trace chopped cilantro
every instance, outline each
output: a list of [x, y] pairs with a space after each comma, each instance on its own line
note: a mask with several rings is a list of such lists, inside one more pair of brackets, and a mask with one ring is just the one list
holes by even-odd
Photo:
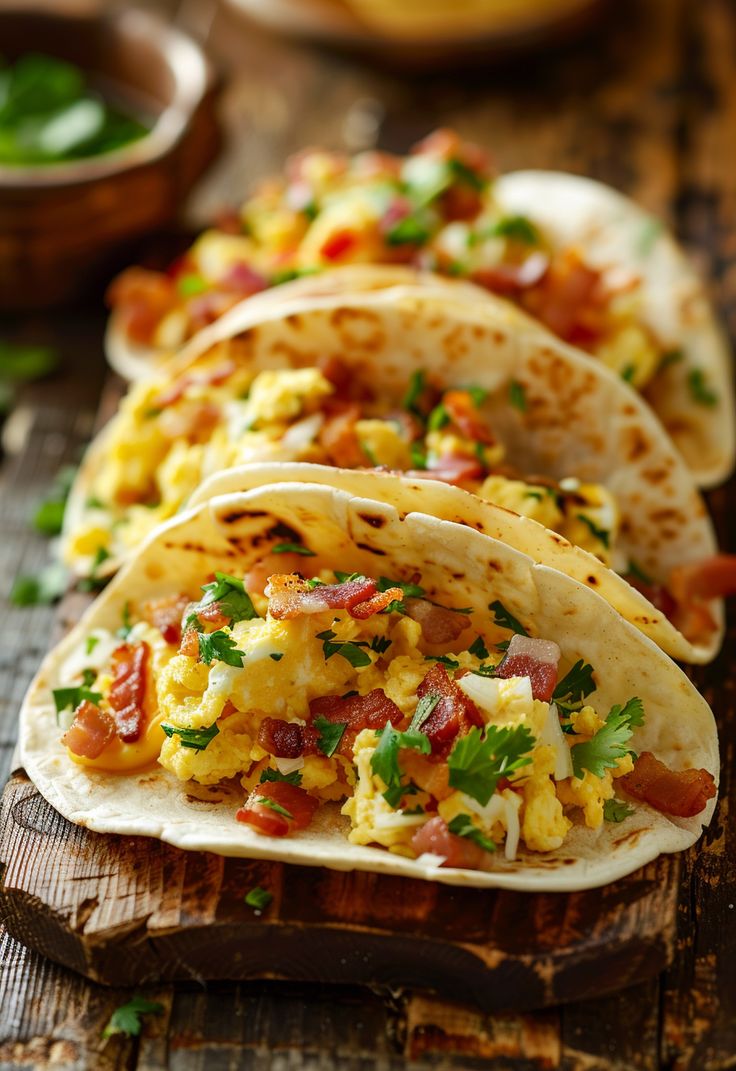
[[504, 606], [498, 599], [488, 605], [488, 608], [494, 613], [494, 624], [501, 628], [507, 629], [519, 635], [527, 636], [528, 632], [524, 627]]
[[302, 781], [302, 773], [296, 769], [288, 774], [282, 774], [279, 770], [268, 767], [261, 772], [259, 783], [278, 782], [284, 782], [296, 786], [300, 786]]
[[222, 614], [228, 618], [231, 624], [243, 620], [251, 620], [259, 617], [250, 597], [245, 588], [242, 580], [233, 576], [217, 571], [215, 575], [215, 581], [202, 586], [203, 597], [191, 610], [186, 622], [187, 627], [197, 627], [197, 616], [200, 611], [215, 603]]
[[441, 429], [450, 423], [450, 417], [443, 403], [440, 403], [430, 412], [427, 423], [428, 431], [436, 431]]
[[530, 752], [534, 744], [534, 738], [526, 726], [500, 728], [488, 724], [483, 735], [477, 726], [472, 728], [469, 733], [457, 740], [448, 758], [449, 784], [470, 796], [483, 806], [488, 803], [500, 779], [531, 762]]
[[308, 548], [302, 544], [291, 542], [283, 542], [274, 545], [271, 549], [273, 553], [277, 554], [286, 553], [295, 553], [304, 556], [316, 556], [315, 552]]
[[343, 735], [347, 726], [347, 722], [332, 722], [322, 716], [319, 716], [314, 719], [312, 724], [318, 731], [320, 735], [317, 746], [322, 753], [327, 757], [331, 757], [340, 744]]
[[127, 639], [133, 627], [130, 612], [130, 604], [127, 600], [124, 604], [122, 611], [122, 622], [121, 626], [117, 631], [117, 636], [123, 639]]
[[586, 769], [597, 777], [603, 776], [606, 769], [616, 767], [618, 760], [629, 752], [628, 744], [635, 728], [642, 725], [644, 721], [644, 711], [642, 701], [637, 697], [633, 697], [623, 707], [616, 705], [611, 708], [604, 724], [589, 741], [573, 745], [571, 752], [574, 774], [577, 778], [583, 778]]
[[412, 467], [417, 470], [425, 470], [427, 467], [427, 452], [422, 442], [418, 441], [414, 441], [409, 446]]
[[430, 238], [431, 232], [427, 224], [417, 215], [407, 215], [394, 224], [385, 234], [386, 243], [390, 246], [409, 244], [422, 245]]
[[578, 513], [576, 518], [580, 521], [587, 527], [595, 539], [599, 540], [605, 548], [610, 548], [610, 533], [608, 530], [598, 527], [592, 519], [583, 513]]
[[622, 379], [629, 384], [633, 383], [636, 372], [636, 365], [633, 363], [628, 363], [622, 370], [620, 374]]
[[86, 638], [85, 647], [85, 651], [88, 655], [92, 653], [95, 647], [99, 642], [99, 637], [91, 635]]
[[500, 219], [493, 224], [486, 233], [486, 237], [506, 237], [528, 245], [534, 245], [539, 244], [540, 238], [538, 230], [528, 218], [520, 215], [512, 215]]
[[357, 580], [364, 580], [365, 578], [363, 574], [355, 572], [349, 573], [337, 570], [334, 570], [334, 575], [338, 583], [345, 583]]
[[699, 368], [694, 368], [688, 374], [687, 381], [691, 396], [695, 402], [704, 406], [712, 408], [718, 404], [719, 400], [718, 394], [708, 385], [704, 372]]
[[583, 699], [596, 690], [596, 685], [593, 679], [593, 667], [580, 658], [571, 668], [568, 672], [556, 686], [553, 695], [553, 701], [560, 707], [567, 711], [578, 709], [582, 704]]
[[370, 643], [370, 649], [380, 655], [386, 652], [387, 649], [391, 646], [392, 642], [388, 637], [374, 636]]
[[684, 351], [679, 348], [675, 348], [665, 351], [661, 356], [657, 370], [661, 371], [674, 364], [681, 362], [684, 358]]
[[629, 816], [634, 813], [634, 808], [625, 802], [614, 798], [605, 801], [603, 807], [603, 812], [604, 820], [610, 822], [619, 823]]
[[94, 704], [99, 703], [102, 699], [102, 693], [91, 691], [85, 680], [85, 686], [70, 687], [55, 689], [52, 692], [57, 715], [68, 709], [76, 710], [82, 701], [86, 700]]
[[110, 558], [110, 552], [103, 546], [99, 546], [97, 549], [93, 558], [89, 576], [79, 581], [77, 586], [79, 591], [89, 593], [96, 591], [107, 581], [107, 578], [102, 578], [97, 575], [100, 567], [104, 561]]
[[43, 535], [52, 536], [58, 535], [62, 529], [65, 507], [65, 500], [51, 498], [41, 502], [37, 508], [33, 518], [34, 527]]
[[380, 463], [372, 449], [365, 440], [359, 440], [359, 445], [369, 462], [370, 466], [375, 467], [379, 467]]
[[470, 385], [463, 388], [470, 397], [475, 407], [481, 406], [488, 396], [488, 391], [484, 388], [474, 385]]
[[515, 379], [509, 381], [508, 393], [509, 401], [512, 406], [521, 412], [526, 412], [527, 408], [526, 389], [522, 383]]
[[182, 747], [198, 751], [205, 750], [209, 744], [219, 733], [219, 729], [216, 723], [206, 728], [198, 729], [182, 728], [164, 723], [161, 727], [166, 736], [170, 738], [178, 736]]
[[449, 656], [441, 655], [425, 655], [423, 660], [438, 662], [451, 669], [459, 669], [459, 661]]
[[431, 693], [422, 697], [419, 701], [409, 726], [409, 731], [420, 731], [442, 697], [436, 693]]
[[123, 1034], [129, 1037], [134, 1036], [139, 1036], [142, 1028], [141, 1015], [161, 1015], [165, 1008], [161, 1003], [151, 1001], [136, 995], [130, 1001], [116, 1009], [112, 1014], [102, 1033], [102, 1038], [108, 1038], [115, 1034]]
[[654, 583], [653, 578], [646, 573], [636, 562], [630, 559], [628, 564], [628, 568], [625, 575], [630, 576], [640, 581], [645, 584], [650, 585]]
[[418, 416], [422, 416], [421, 410], [418, 404], [426, 387], [426, 382], [425, 373], [421, 370], [416, 370], [411, 376], [408, 388], [402, 402], [402, 407]]
[[425, 592], [424, 588], [414, 583], [395, 580], [382, 576], [377, 581], [378, 591], [384, 592], [393, 587], [401, 588], [404, 597], [411, 597], [420, 598], [424, 596]]
[[494, 842], [485, 836], [480, 829], [478, 829], [469, 816], [465, 814], [458, 814], [452, 819], [448, 825], [448, 830], [455, 835], [467, 838], [486, 851], [493, 852], [497, 849]]
[[244, 897], [244, 901], [248, 906], [253, 908], [257, 913], [261, 913], [273, 901], [273, 894], [260, 886], [256, 886], [249, 891]]
[[454, 178], [470, 186], [477, 191], [483, 191], [486, 187], [487, 183], [485, 179], [469, 166], [461, 160], [457, 158], [453, 158], [448, 161], [448, 165]]
[[97, 676], [97, 671], [91, 668], [86, 668], [82, 671], [83, 683], [84, 688], [90, 688], [95, 681]]
[[188, 273], [179, 277], [177, 281], [177, 290], [182, 297], [191, 297], [205, 292], [208, 288], [208, 283], [204, 277], [196, 273]]
[[398, 753], [400, 748], [409, 748], [428, 755], [431, 751], [430, 741], [425, 734], [411, 728], [404, 732], [397, 731], [388, 723], [385, 728], [379, 731], [380, 737], [379, 742], [371, 758], [371, 769], [376, 776], [380, 777], [386, 786], [383, 796], [391, 807], [397, 807], [405, 790], [401, 782], [402, 776], [398, 761]]
[[332, 630], [326, 630], [320, 633], [316, 634], [316, 638], [322, 640], [325, 660], [327, 660], [335, 654], [339, 654], [344, 658], [355, 668], [359, 668], [371, 665], [372, 661], [370, 657], [363, 648], [368, 646], [366, 642], [339, 641], [335, 642], [336, 633]]
[[221, 629], [209, 634], [199, 633], [198, 637], [200, 658], [206, 665], [210, 665], [214, 658], [234, 667], [242, 668], [245, 653], [237, 648], [234, 639]]
[[269, 654], [269, 657], [273, 660], [277, 662], [281, 660], [284, 656], [284, 652], [274, 652]]
[[481, 660], [489, 657], [489, 652], [483, 640], [482, 636], [478, 635], [476, 639], [468, 649], [468, 652]]
[[266, 807], [288, 819], [293, 819], [293, 814], [274, 800], [265, 796], [258, 796], [255, 802]]

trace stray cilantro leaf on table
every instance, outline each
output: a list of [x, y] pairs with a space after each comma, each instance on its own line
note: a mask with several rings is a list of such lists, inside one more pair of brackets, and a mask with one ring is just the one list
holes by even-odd
[[259, 914], [269, 906], [273, 899], [273, 894], [260, 886], [256, 886], [245, 895], [244, 900], [246, 904]]
[[102, 1037], [106, 1039], [115, 1034], [123, 1034], [129, 1037], [136, 1037], [140, 1035], [142, 1027], [141, 1017], [145, 1015], [159, 1015], [163, 1013], [164, 1007], [161, 1003], [151, 1001], [136, 995], [130, 1001], [116, 1009], [112, 1014], [102, 1033]]

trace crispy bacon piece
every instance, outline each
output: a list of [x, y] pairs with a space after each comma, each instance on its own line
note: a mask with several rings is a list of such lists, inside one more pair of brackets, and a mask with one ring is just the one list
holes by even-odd
[[640, 754], [632, 771], [616, 781], [630, 796], [647, 803], [662, 813], [683, 818], [694, 817], [704, 809], [708, 801], [716, 795], [715, 781], [711, 773], [703, 769], [693, 769], [673, 771], [650, 752], [645, 751]]
[[469, 624], [467, 616], [443, 607], [437, 606], [425, 599], [409, 597], [404, 600], [404, 605], [409, 616], [420, 624], [424, 640], [431, 644], [446, 645], [457, 639]]
[[61, 743], [75, 755], [90, 759], [97, 759], [116, 735], [115, 723], [112, 717], [88, 700], [82, 700], [75, 712], [72, 724], [61, 739]]
[[651, 603], [667, 617], [671, 619], [677, 607], [676, 601], [665, 586], [655, 583], [647, 583], [638, 576], [629, 573], [624, 576], [628, 583], [647, 598]]
[[354, 426], [361, 416], [360, 406], [354, 403], [341, 403], [326, 407], [327, 414], [318, 434], [318, 440], [328, 456], [329, 461], [336, 466], [346, 468], [357, 468], [367, 466], [370, 462], [361, 445]]
[[463, 436], [474, 441], [492, 445], [496, 440], [487, 425], [480, 416], [476, 406], [469, 392], [464, 390], [450, 390], [443, 395], [443, 404], [452, 422], [458, 429]]
[[541, 251], [536, 251], [517, 264], [509, 262], [477, 269], [471, 275], [473, 282], [495, 293], [515, 296], [535, 286], [543, 280], [549, 268], [549, 257]]
[[608, 297], [605, 291], [602, 273], [586, 264], [576, 250], [570, 249], [552, 261], [543, 279], [532, 289], [528, 289], [524, 296], [524, 305], [556, 334], [567, 341], [588, 344], [601, 334], [604, 328], [604, 315]]
[[479, 460], [459, 455], [443, 455], [441, 458], [430, 460], [427, 470], [410, 470], [405, 473], [406, 476], [414, 478], [439, 480], [453, 485], [457, 485], [470, 480], [479, 479], [484, 476], [484, 469]]
[[382, 611], [395, 600], [400, 601], [403, 596], [402, 588], [392, 587], [383, 592], [378, 592], [367, 600], [360, 602], [349, 609], [350, 615], [357, 619], [366, 619], [371, 616]]
[[147, 601], [143, 606], [142, 611], [143, 618], [160, 631], [166, 643], [175, 645], [180, 643], [182, 635], [182, 617], [190, 601], [189, 596], [182, 594], [175, 594]]
[[236, 292], [213, 288], [189, 298], [187, 304], [187, 311], [189, 318], [189, 335], [193, 334], [212, 323], [223, 315], [238, 303], [242, 299], [242, 295]]
[[113, 280], [106, 293], [106, 302], [121, 314], [127, 335], [134, 341], [144, 344], [150, 343], [160, 322], [167, 313], [176, 306], [178, 298], [175, 281], [163, 273], [131, 266]]
[[233, 361], [228, 361], [208, 372], [195, 375], [183, 376], [173, 383], [170, 388], [152, 402], [153, 408], [164, 409], [179, 400], [190, 386], [217, 386], [226, 381], [236, 371], [236, 366]]
[[517, 635], [513, 635], [505, 656], [496, 668], [495, 675], [502, 678], [521, 677], [530, 677], [533, 698], [550, 702], [557, 682], [558, 665], [561, 654], [559, 646], [551, 641]]
[[488, 855], [486, 851], [467, 838], [451, 834], [443, 818], [436, 816], [419, 828], [412, 838], [412, 847], [418, 856], [424, 853], [430, 853], [442, 856], [444, 860], [440, 865], [444, 867], [456, 867], [468, 869], [480, 869]]
[[[293, 830], [301, 830], [309, 825], [320, 802], [300, 787], [282, 781], [264, 783], [255, 787], [242, 807], [236, 813], [236, 820], [249, 824], [259, 833], [272, 836], [285, 836]], [[264, 798], [288, 813], [289, 817], [263, 802]]]
[[339, 696], [326, 696], [313, 699], [309, 704], [311, 719], [322, 717], [333, 723], [347, 723], [337, 751], [346, 757], [352, 759], [355, 739], [359, 732], [366, 728], [375, 729], [384, 728], [389, 721], [392, 725], [399, 725], [403, 717], [401, 710], [381, 689], [375, 689], [365, 695], [348, 696], [344, 698]]
[[326, 380], [334, 386], [336, 396], [348, 396], [351, 384], [352, 374], [347, 365], [334, 354], [319, 360], [317, 366]]
[[259, 728], [257, 740], [259, 745], [271, 755], [281, 758], [297, 758], [304, 754], [307, 749], [312, 754], [316, 749], [314, 745], [318, 734], [309, 727], [304, 727], [296, 723], [287, 722], [277, 718], [268, 717], [263, 720]]
[[159, 417], [159, 428], [163, 435], [173, 441], [184, 439], [194, 443], [206, 441], [219, 421], [221, 414], [220, 407], [213, 402], [200, 399], [185, 399], [176, 406], [170, 406], [162, 411]]
[[[402, 597], [400, 590], [384, 603], [374, 599], [377, 594], [377, 585], [374, 579], [362, 578], [341, 583], [319, 585], [311, 589], [306, 582], [296, 575], [277, 574], [270, 577], [267, 592], [269, 599], [269, 612], [274, 619], [286, 619], [304, 615], [321, 613], [331, 609], [346, 609], [351, 616], [364, 618], [381, 609], [396, 597]], [[370, 610], [362, 606], [370, 601]]]
[[676, 567], [671, 572], [669, 585], [671, 593], [678, 602], [687, 603], [693, 600], [708, 600], [736, 594], [736, 555], [716, 554], [700, 561]]
[[219, 601], [215, 601], [202, 608], [198, 609], [195, 616], [202, 622], [212, 626], [213, 630], [219, 629], [230, 623], [231, 619], [228, 615], [222, 612]]
[[182, 637], [179, 649], [179, 654], [194, 658], [199, 659], [199, 632], [195, 629], [191, 627], [186, 629]]
[[147, 643], [141, 642], [134, 645], [125, 642], [113, 651], [112, 658], [113, 681], [108, 696], [108, 701], [114, 712], [117, 734], [124, 742], [129, 743], [137, 741], [143, 730], [145, 689], [146, 685], [146, 670], [149, 654], [149, 647]]
[[427, 674], [417, 689], [417, 695], [419, 699], [429, 696], [440, 696], [439, 701], [420, 728], [430, 740], [432, 757], [443, 758], [447, 756], [458, 734], [464, 735], [474, 725], [482, 726], [483, 720], [476, 706], [449, 676], [444, 665], [436, 663]]
[[302, 556], [294, 552], [268, 554], [257, 562], [253, 566], [246, 575], [244, 579], [245, 588], [250, 592], [263, 593], [271, 576], [278, 575], [288, 575], [298, 573], [303, 566], [304, 560]]

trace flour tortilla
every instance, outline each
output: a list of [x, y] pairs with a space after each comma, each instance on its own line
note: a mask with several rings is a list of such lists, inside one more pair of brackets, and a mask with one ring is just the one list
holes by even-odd
[[[641, 317], [666, 351], [682, 353], [681, 359], [667, 365], [646, 388], [644, 395], [664, 424], [701, 487], [713, 487], [731, 475], [736, 457], [736, 428], [730, 346], [716, 318], [702, 281], [676, 241], [660, 222], [627, 197], [599, 182], [563, 172], [531, 170], [501, 175], [494, 184], [494, 196], [503, 213], [528, 217], [559, 248], [577, 247], [591, 266], [633, 274], [641, 278], [643, 307]], [[120, 321], [113, 315], [106, 335], [106, 349], [111, 365], [126, 378], [139, 379], [169, 355], [147, 347], [139, 346], [127, 340]], [[332, 286], [347, 292], [353, 287], [369, 289], [397, 284], [400, 274], [411, 275], [411, 269], [387, 265], [356, 265], [324, 273], [333, 280]], [[313, 275], [246, 300], [252, 302], [289, 300], [293, 296], [320, 292]], [[701, 372], [706, 386], [716, 397], [713, 405], [698, 403], [688, 383], [692, 372]], [[468, 284], [429, 275], [438, 284], [469, 287], [468, 300], [484, 300], [488, 292]], [[414, 273], [418, 281], [427, 280], [428, 273]]]
[[308, 560], [313, 569], [336, 568], [408, 581], [419, 569], [428, 596], [449, 606], [472, 607], [479, 628], [488, 621], [488, 602], [498, 599], [534, 635], [553, 639], [561, 646], [564, 669], [582, 657], [594, 667], [598, 690], [590, 699], [601, 712], [636, 695], [643, 700], [647, 720], [631, 739], [634, 750], [650, 750], [673, 768], [706, 768], [718, 779], [718, 746], [714, 717], [705, 701], [673, 662], [589, 588], [501, 542], [468, 527], [419, 513], [404, 514], [392, 504], [329, 486], [306, 483], [281, 483], [212, 499], [170, 521], [154, 532], [58, 647], [48, 655], [28, 693], [21, 714], [21, 754], [24, 767], [43, 795], [68, 819], [97, 831], [157, 837], [182, 848], [345, 870], [357, 869], [465, 885], [535, 891], [569, 891], [594, 887], [616, 880], [664, 853], [691, 846], [713, 814], [715, 799], [694, 819], [669, 819], [641, 803], [622, 824], [606, 823], [595, 832], [576, 825], [559, 851], [541, 854], [525, 851], [512, 863], [496, 852], [489, 872], [442, 869], [369, 847], [352, 846], [344, 838], [349, 825], [336, 808], [322, 808], [316, 826], [282, 841], [260, 836], [233, 818], [243, 790], [193, 787], [160, 768], [120, 776], [75, 766], [61, 746], [50, 689], [59, 686], [62, 664], [91, 628], [117, 629], [125, 605], [185, 590], [193, 595], [203, 578], [218, 568], [242, 576], [269, 550], [273, 525], [287, 525], [315, 555]]
[[[224, 357], [257, 369], [311, 366], [324, 357], [337, 356], [350, 367], [353, 378], [401, 402], [412, 372], [422, 369], [439, 384], [450, 386], [474, 383], [490, 391], [483, 409], [499, 439], [506, 445], [508, 459], [521, 470], [560, 479], [571, 475], [607, 486], [617, 499], [624, 522], [618, 543], [623, 555], [658, 582], [666, 583], [672, 567], [708, 558], [718, 547], [703, 501], [685, 465], [654, 415], [638, 394], [599, 363], [563, 344], [510, 304], [488, 295], [473, 305], [465, 299], [466, 284], [457, 289], [427, 286], [395, 286], [375, 293], [325, 295], [272, 305], [266, 312], [255, 310], [253, 301], [243, 303], [194, 339], [161, 375], [162, 386]], [[620, 607], [631, 605], [632, 615], [649, 617], [659, 643], [675, 657], [698, 662], [714, 658], [723, 640], [723, 604], [719, 599], [708, 604], [718, 626], [704, 644], [694, 648], [669, 625], [659, 610], [622, 591], [622, 582], [611, 576], [605, 591]], [[65, 540], [86, 519], [88, 501], [97, 474], [104, 469], [109, 429], [91, 444], [70, 497], [65, 518]], [[512, 380], [522, 385], [528, 405], [524, 413], [510, 404], [508, 391]], [[99, 574], [112, 573], [120, 561], [112, 557], [102, 564]], [[90, 569], [90, 558], [70, 561], [81, 574]]]

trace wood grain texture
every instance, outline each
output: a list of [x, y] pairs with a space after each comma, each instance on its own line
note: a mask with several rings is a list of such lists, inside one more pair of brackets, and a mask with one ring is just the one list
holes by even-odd
[[[672, 222], [713, 282], [713, 290], [732, 333], [736, 332], [736, 14], [731, 0], [622, 0], [612, 6], [613, 22], [597, 37], [509, 65], [410, 80], [310, 48], [301, 48], [246, 27], [222, 5], [211, 40], [216, 56], [233, 74], [222, 103], [229, 139], [226, 151], [192, 203], [191, 218], [198, 224], [282, 163], [285, 154], [309, 143], [356, 149], [374, 144], [400, 151], [440, 122], [493, 147], [500, 167], [563, 167], [611, 182]], [[732, 629], [727, 649], [711, 669], [695, 676], [720, 717], [724, 770], [720, 808], [702, 848], [682, 860], [675, 962], [658, 977], [611, 995], [531, 1013], [493, 1012], [408, 991], [380, 997], [370, 991], [278, 982], [194, 983], [145, 992], [166, 1005], [165, 1016], [147, 1019], [141, 1039], [99, 1041], [110, 1012], [129, 995], [88, 982], [28, 951], [6, 935], [0, 948], [0, 1067], [13, 1071], [35, 1067], [195, 1071], [237, 1067], [297, 1071], [320, 1069], [493, 1069], [533, 1071], [727, 1071], [736, 1054], [736, 894], [736, 847], [728, 816], [734, 805], [734, 684], [729, 673], [736, 651]], [[53, 440], [65, 458], [78, 440], [70, 413], [89, 410], [99, 384], [99, 305], [61, 319], [13, 325], [2, 333], [42, 332], [60, 341], [75, 375], [34, 388], [27, 400], [56, 410], [62, 438]], [[24, 518], [56, 467], [34, 431], [22, 456], [14, 462], [3, 483], [0, 548], [6, 573], [41, 562], [42, 546], [28, 535]], [[18, 701], [51, 631], [51, 614], [39, 608], [3, 614], [0, 665], [0, 758], [9, 766]], [[735, 547], [733, 486], [710, 496], [721, 540]], [[92, 373], [78, 375], [89, 361]]]

